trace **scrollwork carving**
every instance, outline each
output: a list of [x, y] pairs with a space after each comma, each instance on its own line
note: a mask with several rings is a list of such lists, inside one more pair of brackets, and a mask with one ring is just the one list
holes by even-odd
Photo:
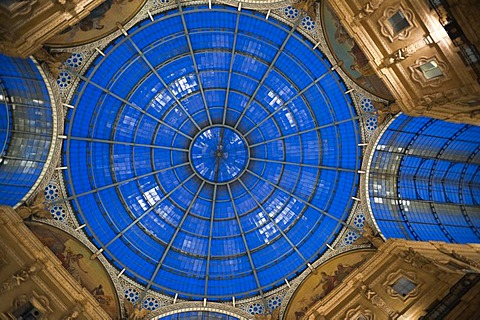
[[11, 19], [16, 17], [19, 16], [23, 16], [29, 14], [32, 10], [34, 6], [38, 1], [39, 0], [18, 0], [16, 1], [10, 2], [6, 2], [6, 4], [0, 4], [0, 13], [3, 15], [7, 16]]
[[64, 63], [72, 54], [67, 52], [56, 53], [52, 53], [43, 48], [37, 50], [33, 55], [37, 60], [45, 64], [51, 73], [54, 78], [57, 78], [60, 74], [61, 70], [64, 69]]
[[411, 264], [415, 268], [424, 270], [430, 273], [435, 273], [436, 271], [434, 267], [433, 266], [433, 261], [417, 252], [411, 247], [409, 247], [408, 250], [402, 251], [398, 254], [399, 257], [406, 262]]
[[354, 241], [353, 243], [356, 244], [362, 244], [371, 243], [374, 247], [378, 248], [382, 246], [384, 243], [383, 239], [381, 237], [376, 230], [374, 230], [372, 226], [367, 223], [363, 224], [363, 229], [361, 233], [360, 231], [361, 237]]
[[394, 310], [373, 290], [365, 284], [361, 284], [360, 289], [361, 294], [375, 306], [383, 312], [391, 319], [397, 319], [400, 315]]
[[2, 294], [15, 288], [20, 286], [23, 283], [35, 276], [40, 269], [39, 265], [35, 264], [29, 267], [28, 267], [23, 270], [16, 273], [12, 275], [3, 282], [0, 286], [0, 294]]
[[76, 310], [75, 310], [67, 316], [66, 315], [65, 320], [74, 320], [78, 318], [79, 315], [80, 317], [80, 312]]
[[321, 1], [315, 0], [301, 0], [297, 3], [293, 3], [293, 7], [306, 13], [314, 21], [316, 20], [317, 16], [317, 4]]
[[[50, 307], [50, 302], [48, 297], [44, 295], [41, 295], [34, 291], [29, 294], [22, 294], [16, 297], [13, 302], [13, 307], [12, 314], [18, 313], [18, 311], [22, 312], [29, 311], [33, 308], [36, 308], [42, 317], [42, 319], [49, 319], [45, 316], [52, 312], [52, 309]], [[21, 317], [17, 319], [25, 319]]]
[[344, 320], [359, 319], [372, 320], [376, 319], [372, 311], [368, 309], [365, 309], [363, 306], [359, 305], [355, 308], [353, 308], [347, 311]]
[[140, 304], [135, 305], [130, 302], [131, 301], [125, 300], [124, 303], [126, 314], [128, 320], [141, 320], [145, 318], [148, 314], [150, 312], [146, 309], [143, 309]]
[[16, 209], [15, 210], [18, 215], [23, 219], [26, 219], [30, 217], [30, 216], [34, 216], [40, 218], [48, 219], [52, 219], [52, 215], [51, 214], [47, 209], [47, 208], [45, 204], [42, 200], [42, 196], [40, 193], [35, 199], [31, 205], [24, 204]]
[[392, 53], [384, 62], [385, 65], [388, 66], [398, 63], [402, 61], [411, 56], [414, 52], [413, 50], [409, 50], [409, 47], [404, 47]]
[[367, 2], [362, 8], [358, 14], [357, 16], [359, 19], [363, 19], [369, 16], [373, 13], [381, 6], [384, 1], [385, 0], [374, 0]]
[[444, 247], [441, 244], [440, 246], [436, 246], [437, 250], [461, 262], [466, 264], [471, 267], [472, 267], [475, 272], [480, 273], [480, 263], [477, 262], [465, 256], [460, 254], [454, 250], [449, 250]]
[[[423, 87], [438, 87], [442, 85], [446, 81], [450, 79], [448, 65], [439, 59], [435, 56], [431, 57], [422, 57], [416, 60], [414, 64], [409, 67], [411, 76], [412, 79], [418, 83]], [[420, 67], [429, 62], [434, 62], [441, 71], [441, 75], [428, 79], [425, 75], [420, 69]], [[444, 93], [439, 93], [434, 95], [434, 101], [443, 105], [448, 99], [439, 100]]]
[[[403, 40], [407, 39], [410, 35], [412, 30], [416, 28], [416, 25], [414, 19], [414, 14], [411, 10], [404, 8], [400, 5], [395, 7], [388, 7], [384, 9], [382, 16], [378, 21], [380, 25], [380, 33], [387, 38], [392, 42], [396, 40]], [[394, 32], [390, 24], [389, 19], [399, 11], [403, 14], [409, 25], [398, 33]]]
[[[419, 109], [415, 111], [418, 113], [422, 113], [426, 111], [434, 110], [440, 107], [447, 107], [451, 109], [455, 109], [455, 106], [464, 108], [469, 111], [462, 112], [473, 118], [477, 113], [480, 110], [476, 104], [478, 98], [474, 96], [469, 94], [465, 88], [458, 88], [450, 90], [439, 92], [433, 94], [427, 95], [422, 96], [418, 101]], [[456, 113], [455, 115], [462, 114], [460, 113]], [[472, 111], [472, 105], [474, 109]]]
[[[418, 285], [417, 277], [415, 273], [402, 270], [398, 270], [388, 275], [386, 280], [383, 285], [387, 292], [391, 297], [398, 298], [404, 300], [418, 296], [419, 292], [418, 288], [419, 284]], [[393, 286], [400, 280], [407, 281], [411, 282], [414, 286], [408, 293], [404, 292], [397, 292]]]
[[17, 309], [22, 306], [29, 302], [29, 298], [26, 294], [22, 294], [18, 296], [13, 300], [13, 306], [16, 310]]

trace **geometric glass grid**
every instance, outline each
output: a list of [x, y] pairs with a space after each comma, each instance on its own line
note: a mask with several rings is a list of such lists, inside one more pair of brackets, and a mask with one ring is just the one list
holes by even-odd
[[246, 167], [248, 160], [248, 148], [245, 142], [239, 133], [225, 126], [214, 126], [201, 131], [193, 140], [190, 145], [189, 155], [192, 166], [201, 179], [205, 179], [213, 183], [219, 183], [230, 182], [241, 174]]
[[170, 315], [159, 318], [159, 320], [238, 320], [237, 317], [221, 313], [208, 311], [186, 311], [188, 312], [183, 312]]
[[6, 97], [7, 95], [3, 87], [3, 83], [0, 82], [0, 157], [3, 156], [6, 151], [7, 146], [9, 138], [10, 128], [10, 118], [8, 106], [6, 102]]
[[66, 130], [68, 137], [64, 147], [65, 178], [71, 203], [86, 233], [113, 264], [146, 288], [189, 299], [228, 300], [263, 294], [297, 275], [326, 250], [326, 245], [334, 240], [352, 207], [352, 197], [357, 191], [360, 160], [358, 122], [349, 96], [344, 94], [345, 86], [321, 52], [315, 49], [296, 29], [251, 11], [225, 7], [189, 7], [156, 15], [154, 21], [142, 21], [111, 43], [90, 67], [81, 80], [67, 117]]
[[386, 238], [402, 238], [425, 241], [435, 240], [456, 243], [478, 243], [480, 239], [480, 127], [462, 124], [458, 124], [422, 117], [411, 117], [401, 114], [390, 125], [380, 138], [373, 156], [369, 176], [369, 193], [371, 210], [380, 230]]
[[49, 93], [36, 64], [30, 59], [24, 59], [8, 57], [0, 54], [0, 105], [0, 201], [1, 205], [15, 206], [21, 202], [35, 184], [43, 171], [51, 146], [53, 130], [53, 119]]

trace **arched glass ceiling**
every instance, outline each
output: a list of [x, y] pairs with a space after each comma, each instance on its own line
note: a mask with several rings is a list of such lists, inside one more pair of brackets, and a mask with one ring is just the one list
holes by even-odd
[[43, 79], [36, 66], [31, 60], [14, 58], [0, 55], [0, 160], [0, 204], [4, 205], [15, 206], [24, 198], [34, 185], [41, 173], [48, 156], [51, 144], [53, 131], [53, 121], [49, 95]]
[[426, 241], [433, 240], [462, 243], [479, 243], [480, 236], [480, 127], [446, 122], [428, 118], [415, 118], [400, 114], [389, 126], [378, 142], [372, 161], [368, 184], [371, 208], [376, 221], [382, 233], [388, 238], [392, 237]]
[[69, 195], [81, 223], [87, 223], [86, 232], [116, 266], [145, 286], [167, 294], [193, 299], [224, 300], [262, 294], [296, 275], [319, 256], [334, 239], [352, 206], [351, 198], [357, 191], [360, 152], [358, 148], [358, 125], [351, 102], [340, 79], [320, 52], [293, 28], [254, 12], [225, 7], [198, 7], [171, 11], [139, 24], [109, 45], [83, 76], [67, 122], [68, 139], [64, 146], [64, 163], [68, 168], [66, 175]]
[[238, 318], [233, 316], [228, 315], [216, 312], [200, 311], [190, 311], [188, 312], [184, 312], [166, 316], [158, 319], [161, 320], [238, 320]]
[[5, 154], [8, 142], [10, 135], [10, 122], [11, 124], [10, 114], [6, 100], [7, 93], [2, 83], [0, 86], [0, 158]]

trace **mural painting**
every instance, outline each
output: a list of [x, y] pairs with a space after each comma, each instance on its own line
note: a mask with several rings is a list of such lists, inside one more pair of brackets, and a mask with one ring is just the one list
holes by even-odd
[[26, 225], [39, 239], [45, 246], [49, 247], [61, 262], [64, 268], [84, 287], [93, 295], [103, 309], [114, 319], [120, 319], [120, 308], [115, 289], [106, 271], [98, 259], [94, 260], [88, 259], [92, 254], [90, 250], [77, 240], [68, 234], [54, 227], [38, 223], [31, 222]]
[[315, 272], [307, 276], [297, 289], [291, 299], [285, 313], [284, 319], [300, 319], [304, 316], [306, 311], [312, 307], [317, 302], [322, 299], [344, 280], [350, 273], [356, 269], [366, 261], [374, 254], [375, 250], [360, 250], [338, 256], [318, 267]]
[[340, 21], [325, 0], [322, 7], [322, 19], [324, 31], [330, 49], [335, 56], [337, 61], [343, 61], [342, 70], [359, 85], [366, 90], [387, 100], [394, 100], [388, 89], [380, 78], [379, 79], [370, 65], [368, 59], [357, 44], [349, 35], [340, 22]]
[[117, 30], [116, 22], [123, 24], [130, 20], [140, 9], [146, 0], [107, 0], [91, 11], [89, 15], [76, 24], [66, 29], [59, 34], [49, 39], [47, 46], [55, 47], [80, 45], [97, 40]]

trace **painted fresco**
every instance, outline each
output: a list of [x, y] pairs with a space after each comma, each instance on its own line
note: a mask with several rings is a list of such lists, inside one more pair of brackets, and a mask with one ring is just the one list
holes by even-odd
[[55, 47], [68, 46], [68, 47], [88, 43], [99, 39], [117, 30], [116, 22], [124, 24], [132, 18], [144, 4], [145, 0], [107, 0], [92, 10], [90, 14], [75, 25], [64, 30], [60, 34], [49, 39], [47, 45]]
[[94, 296], [104, 310], [114, 319], [119, 319], [120, 309], [115, 289], [108, 274], [98, 259], [94, 260], [88, 259], [93, 253], [77, 240], [68, 234], [54, 227], [38, 223], [28, 223], [27, 226], [40, 240], [45, 246], [49, 247], [61, 262], [64, 268], [84, 287]]
[[367, 58], [360, 48], [350, 36], [341, 24], [338, 18], [325, 0], [322, 7], [322, 21], [324, 30], [330, 49], [336, 57], [337, 61], [343, 61], [342, 70], [359, 85], [366, 90], [385, 99], [393, 100], [393, 98], [383, 82], [376, 75]]
[[304, 316], [306, 311], [312, 307], [316, 303], [323, 298], [344, 280], [352, 271], [356, 269], [374, 254], [375, 250], [362, 250], [340, 255], [332, 259], [326, 263], [320, 266], [316, 270], [316, 274], [312, 273], [302, 282], [295, 292], [290, 301], [285, 314], [285, 319], [300, 319]]

